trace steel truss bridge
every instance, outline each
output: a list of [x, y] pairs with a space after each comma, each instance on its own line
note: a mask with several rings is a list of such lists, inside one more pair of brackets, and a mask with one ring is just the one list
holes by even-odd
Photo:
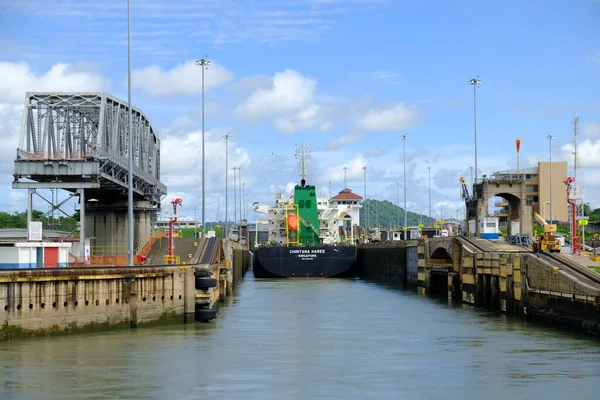
[[[160, 141], [147, 118], [141, 110], [132, 107], [132, 129], [130, 133], [128, 122], [129, 109], [126, 103], [106, 93], [91, 93], [27, 92], [26, 96], [17, 155], [14, 164], [13, 188], [28, 189], [28, 226], [31, 226], [33, 194], [37, 194], [53, 207], [44, 217], [57, 210], [68, 216], [60, 207], [70, 198], [78, 195], [80, 206], [80, 241], [85, 244], [86, 208], [92, 206], [91, 199], [97, 200], [89, 211], [105, 212], [103, 220], [126, 207], [128, 191], [128, 169], [129, 155], [133, 156], [133, 181], [134, 209], [147, 215], [159, 210], [161, 200], [166, 194], [167, 188], [160, 180]], [[61, 189], [71, 192], [70, 197], [56, 204], [38, 193], [35, 189]], [[141, 224], [148, 224], [147, 230], [142, 226], [136, 235], [138, 243], [151, 228], [147, 217]], [[101, 235], [114, 238], [115, 231], [105, 229]], [[129, 146], [129, 135], [133, 135], [133, 148]], [[86, 257], [85, 246], [81, 246], [81, 256]], [[117, 240], [123, 241], [122, 230]]]
[[[128, 125], [128, 107], [126, 103], [105, 93], [27, 93], [26, 97], [17, 156], [15, 162], [13, 188], [53, 188], [69, 190], [86, 189], [86, 197], [104, 201], [111, 201], [127, 195], [128, 183], [129, 132]], [[148, 201], [153, 206], [160, 206], [161, 197], [166, 194], [166, 186], [160, 182], [160, 141], [143, 112], [132, 107], [133, 161], [133, 186], [135, 199]]]

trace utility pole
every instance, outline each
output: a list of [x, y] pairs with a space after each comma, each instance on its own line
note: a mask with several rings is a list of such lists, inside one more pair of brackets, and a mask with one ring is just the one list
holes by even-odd
[[364, 172], [364, 199], [363, 203], [365, 207], [366, 232], [368, 236], [369, 222], [369, 214], [367, 206], [367, 183], [366, 179], [367, 165], [362, 168]]
[[475, 161], [475, 181], [473, 182], [477, 183], [478, 170], [477, 159], [477, 129], [476, 106], [476, 89], [481, 83], [481, 82], [478, 78], [476, 79], [474, 78], [470, 80], [469, 79], [468, 83], [473, 86], [474, 104], [474, 139]]
[[[405, 134], [401, 136], [401, 138], [403, 142], [403, 150], [404, 156], [403, 154], [404, 168], [404, 225], [403, 223], [404, 228], [404, 232], [407, 232], [408, 223], [407, 218], [407, 197], [406, 176], [406, 141], [409, 137], [409, 136]], [[404, 238], [406, 239], [406, 235]]]
[[400, 197], [399, 186], [399, 182], [397, 182], [397, 226], [399, 230], [401, 226], [400, 221]]
[[[130, 0], [127, 0], [127, 25], [128, 47], [128, 140], [128, 223], [128, 265], [133, 267], [134, 237], [133, 197], [133, 143], [132, 116], [131, 93], [131, 45], [130, 22]], [[85, 247], [85, 237], [80, 237], [82, 249]], [[80, 222], [81, 226], [84, 226], [85, 222], [81, 217]], [[84, 201], [81, 201], [81, 210], [85, 207]], [[85, 200], [83, 195], [81, 199]], [[81, 192], [83, 194], [83, 188]]]
[[553, 213], [552, 192], [552, 139], [555, 137], [553, 136], [549, 134], [548, 133], [546, 137], [549, 141], [549, 191], [550, 213], [550, 222], [552, 225], [554, 216]]
[[239, 210], [240, 220], [243, 219], [242, 213], [242, 191], [241, 172], [241, 166], [238, 166], [238, 176], [239, 196]]
[[430, 166], [427, 167], [428, 171], [429, 190], [429, 216], [430, 220], [432, 219], [431, 200], [431, 176], [430, 172], [431, 168]]
[[196, 61], [196, 65], [200, 66], [202, 70], [202, 129], [202, 193], [202, 231], [204, 236], [205, 230], [205, 137], [204, 98], [204, 72], [208, 67], [210, 65], [210, 61], [206, 58]]
[[231, 137], [230, 133], [223, 136], [225, 140], [226, 145], [225, 150], [225, 184], [226, 182], [225, 189], [225, 222], [224, 233], [223, 237], [228, 238], [227, 232], [228, 230], [228, 142]]
[[238, 168], [234, 166], [232, 169], [233, 169], [234, 177], [233, 175], [234, 183], [233, 181], [234, 191], [234, 228], [237, 224], [237, 208], [236, 189], [236, 171]]

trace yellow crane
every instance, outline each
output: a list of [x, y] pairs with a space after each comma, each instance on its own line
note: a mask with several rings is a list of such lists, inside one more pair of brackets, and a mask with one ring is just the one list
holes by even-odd
[[465, 180], [464, 177], [460, 177], [459, 182], [460, 180], [461, 188], [461, 199], [462, 197], [465, 201], [469, 200], [469, 194], [467, 185]]
[[540, 235], [536, 235], [536, 239], [533, 243], [533, 251], [536, 252], [544, 251], [555, 252], [560, 252], [561, 248], [561, 244], [560, 242], [553, 233], [557, 232], [557, 224], [549, 224], [542, 216], [535, 212], [533, 214], [535, 219], [542, 225], [543, 229], [542, 233]]

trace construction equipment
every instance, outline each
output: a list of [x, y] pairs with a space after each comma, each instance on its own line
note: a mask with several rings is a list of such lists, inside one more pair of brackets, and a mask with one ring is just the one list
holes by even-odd
[[460, 177], [461, 189], [461, 198], [465, 200], [465, 201], [469, 200], [469, 194], [467, 185], [465, 179], [462, 177]]
[[553, 233], [557, 232], [557, 224], [548, 224], [544, 218], [540, 215], [535, 212], [533, 214], [535, 219], [541, 224], [543, 228], [543, 232], [535, 237], [535, 239], [532, 244], [532, 248], [534, 252], [546, 251], [553, 252], [560, 252], [561, 248], [561, 243]]

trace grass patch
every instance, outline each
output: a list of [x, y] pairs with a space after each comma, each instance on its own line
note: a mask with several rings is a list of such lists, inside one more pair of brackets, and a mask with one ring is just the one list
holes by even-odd
[[[199, 227], [196, 231], [194, 228], [182, 228], [177, 231], [181, 232], [183, 238], [194, 238], [194, 233], [197, 232], [201, 232], [203, 228]], [[221, 227], [216, 227], [215, 229], [214, 227], [215, 233], [216, 231], [216, 237], [222, 237], [222, 231]], [[213, 229], [208, 227], [207, 226], [206, 231], [207, 232]]]

